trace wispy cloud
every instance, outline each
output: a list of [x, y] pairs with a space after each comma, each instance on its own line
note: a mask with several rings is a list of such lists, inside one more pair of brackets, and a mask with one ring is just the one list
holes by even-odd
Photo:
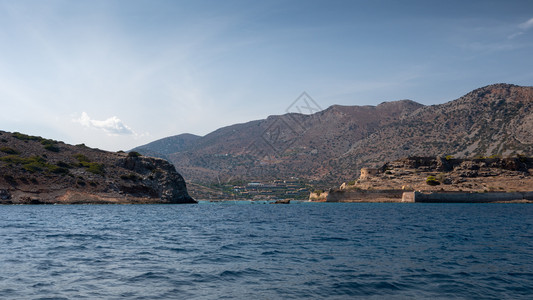
[[513, 39], [519, 36], [524, 34], [524, 32], [522, 31], [518, 32], [512, 34], [508, 36], [508, 39]]
[[522, 29], [527, 30], [531, 28], [533, 28], [533, 18], [532, 18], [527, 21], [520, 24], [519, 25], [518, 27]]
[[524, 22], [519, 24], [517, 27], [521, 29], [521, 31], [516, 32], [508, 36], [508, 39], [513, 39], [525, 33], [524, 31], [526, 31], [532, 28], [533, 28], [533, 18], [530, 18], [530, 19]]
[[130, 127], [125, 124], [117, 117], [113, 116], [105, 120], [92, 120], [86, 112], [82, 112], [81, 116], [77, 119], [72, 120], [78, 123], [85, 127], [97, 129], [105, 131], [108, 135], [138, 135]]

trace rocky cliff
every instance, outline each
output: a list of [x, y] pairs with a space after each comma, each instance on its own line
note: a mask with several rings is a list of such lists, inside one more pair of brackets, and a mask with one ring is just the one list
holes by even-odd
[[89, 148], [83, 145], [74, 146], [51, 140], [19, 133], [11, 133], [0, 131], [0, 204], [62, 204], [95, 203], [195, 203], [196, 201], [189, 196], [184, 179], [175, 169], [173, 165], [162, 159], [143, 156], [135, 152], [126, 153], [122, 152], [115, 153]]

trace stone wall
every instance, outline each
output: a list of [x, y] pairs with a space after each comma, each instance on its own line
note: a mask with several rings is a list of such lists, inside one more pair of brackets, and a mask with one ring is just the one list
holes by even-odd
[[327, 197], [326, 202], [402, 202], [403, 190], [359, 190], [354, 189], [350, 190], [334, 190], [330, 191]]
[[499, 192], [477, 193], [441, 193], [437, 192], [435, 193], [408, 192], [404, 193], [404, 199], [411, 198], [415, 201], [413, 202], [430, 203], [480, 203], [503, 202], [511, 202], [516, 201], [533, 202], [533, 192]]

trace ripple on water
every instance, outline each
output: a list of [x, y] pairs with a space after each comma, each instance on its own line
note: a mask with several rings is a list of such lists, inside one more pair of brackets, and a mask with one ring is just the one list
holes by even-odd
[[357, 298], [492, 298], [527, 299], [533, 297], [533, 238], [533, 205], [489, 205], [303, 204], [280, 206], [257, 205], [137, 206], [60, 206], [48, 207], [10, 206], [0, 207], [0, 299], [177, 299], [297, 299], [320, 298], [336, 299]]

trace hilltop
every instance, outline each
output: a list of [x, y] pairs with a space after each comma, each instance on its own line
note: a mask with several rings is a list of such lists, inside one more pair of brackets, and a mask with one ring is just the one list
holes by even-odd
[[75, 146], [36, 136], [0, 131], [0, 204], [67, 204], [90, 203], [196, 203], [188, 194], [184, 180], [171, 164], [162, 159], [143, 156], [135, 152], [126, 153], [122, 152], [115, 153], [89, 148], [82, 144]]
[[179, 145], [172, 146], [174, 137], [160, 140], [133, 150], [163, 157], [171, 161], [187, 179], [195, 183], [230, 182], [235, 179], [252, 180], [258, 179], [269, 180], [296, 177], [327, 185], [350, 180], [359, 174], [359, 169], [363, 167], [379, 167], [382, 162], [409, 156], [441, 156], [452, 155], [457, 158], [498, 155], [511, 156], [522, 154], [529, 156], [533, 154], [533, 88], [506, 84], [493, 84], [473, 91], [460, 98], [443, 104], [427, 106], [410, 100], [385, 102], [376, 106], [344, 106], [336, 105], [310, 115], [298, 114], [287, 114], [221, 128], [203, 137], [194, 137], [186, 142], [178, 140]]

